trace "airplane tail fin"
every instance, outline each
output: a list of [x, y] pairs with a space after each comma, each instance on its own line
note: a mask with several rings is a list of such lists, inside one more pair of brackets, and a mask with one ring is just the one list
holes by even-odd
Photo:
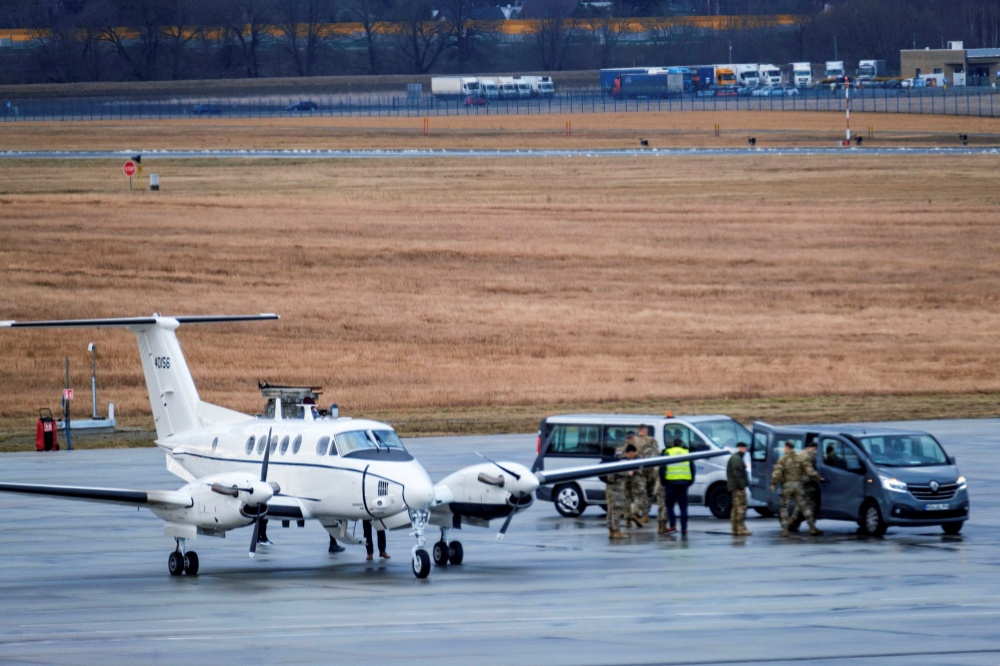
[[132, 330], [136, 335], [158, 439], [198, 427], [247, 417], [242, 414], [218, 406], [202, 403], [175, 333], [176, 329], [183, 324], [222, 323], [279, 319], [276, 314], [164, 317], [155, 314], [150, 317], [41, 321], [30, 322], [0, 321], [0, 328], [92, 328], [115, 327]]

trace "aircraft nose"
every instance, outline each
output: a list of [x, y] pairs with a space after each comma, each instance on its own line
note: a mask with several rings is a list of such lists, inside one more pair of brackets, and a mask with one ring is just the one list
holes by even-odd
[[418, 473], [414, 473], [404, 486], [404, 500], [409, 509], [427, 509], [432, 503], [435, 496], [434, 488], [433, 484], [425, 471], [421, 468]]

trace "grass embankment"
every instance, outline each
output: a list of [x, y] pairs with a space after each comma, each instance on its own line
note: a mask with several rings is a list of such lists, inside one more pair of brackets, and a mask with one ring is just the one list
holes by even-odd
[[[368, 415], [396, 423], [406, 435], [452, 432], [525, 432], [547, 414], [570, 411], [723, 412], [744, 420], [829, 421], [996, 415], [999, 394], [1000, 230], [995, 155], [777, 156], [750, 151], [738, 156], [346, 160], [143, 160], [161, 176], [161, 192], [130, 192], [119, 161], [6, 160], [0, 163], [0, 258], [5, 280], [4, 320], [166, 314], [278, 312], [281, 322], [181, 329], [180, 338], [203, 399], [249, 413], [260, 411], [255, 381], [317, 385], [347, 414]], [[19, 330], [0, 333], [0, 432], [32, 430], [37, 407], [55, 407], [63, 382], [63, 356], [71, 356], [71, 381], [83, 395], [89, 382], [89, 341], [98, 344], [101, 401], [113, 400], [125, 424], [147, 432], [149, 408], [133, 337], [125, 331]], [[391, 146], [395, 136], [373, 124], [343, 132], [318, 119], [253, 124], [177, 122], [159, 129], [139, 123], [117, 126], [109, 136], [52, 124], [47, 132], [20, 124], [3, 139], [17, 149], [91, 148], [160, 146], [333, 147]], [[538, 129], [552, 117], [457, 119], [451, 130], [425, 138], [413, 127], [405, 139], [434, 147], [564, 140], [576, 147], [624, 145], [660, 121], [667, 132], [712, 126], [715, 115], [628, 114], [620, 117], [587, 116], [594, 133], [553, 134]], [[738, 114], [731, 119], [751, 131], [819, 132], [820, 114]], [[887, 132], [952, 132], [954, 119], [879, 117]]]

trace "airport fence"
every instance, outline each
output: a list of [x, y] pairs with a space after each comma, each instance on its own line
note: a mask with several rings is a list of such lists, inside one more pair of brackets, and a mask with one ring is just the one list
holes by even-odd
[[[0, 120], [8, 122], [132, 120], [195, 118], [265, 118], [315, 116], [326, 117], [388, 117], [603, 113], [612, 112], [764, 110], [771, 111], [844, 111], [848, 103], [842, 90], [815, 88], [792, 94], [760, 96], [713, 95], [705, 96], [688, 94], [661, 98], [647, 97], [616, 99], [596, 91], [570, 92], [539, 98], [488, 100], [484, 105], [458, 98], [444, 99], [427, 96], [384, 95], [352, 96], [313, 96], [298, 98], [215, 98], [158, 100], [87, 98], [59, 99], [0, 99]], [[996, 90], [989, 88], [969, 88], [906, 90], [869, 89], [851, 90], [850, 109], [855, 112], [953, 115], [979, 117], [1000, 117], [1000, 101]]]

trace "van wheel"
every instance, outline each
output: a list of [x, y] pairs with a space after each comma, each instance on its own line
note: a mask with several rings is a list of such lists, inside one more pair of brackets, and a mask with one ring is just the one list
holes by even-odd
[[719, 519], [729, 519], [732, 507], [732, 497], [725, 485], [719, 484], [714, 487], [709, 491], [706, 504], [714, 516]]
[[587, 506], [586, 501], [584, 500], [578, 487], [574, 485], [564, 485], [556, 488], [554, 494], [555, 499], [554, 501], [556, 510], [564, 517], [577, 517], [581, 515]]
[[886, 533], [887, 525], [876, 502], [869, 502], [863, 505], [861, 519], [859, 523], [863, 532], [871, 536], [881, 536]]
[[965, 522], [953, 522], [951, 523], [944, 523], [941, 525], [944, 532], [949, 535], [955, 535], [959, 534]]

